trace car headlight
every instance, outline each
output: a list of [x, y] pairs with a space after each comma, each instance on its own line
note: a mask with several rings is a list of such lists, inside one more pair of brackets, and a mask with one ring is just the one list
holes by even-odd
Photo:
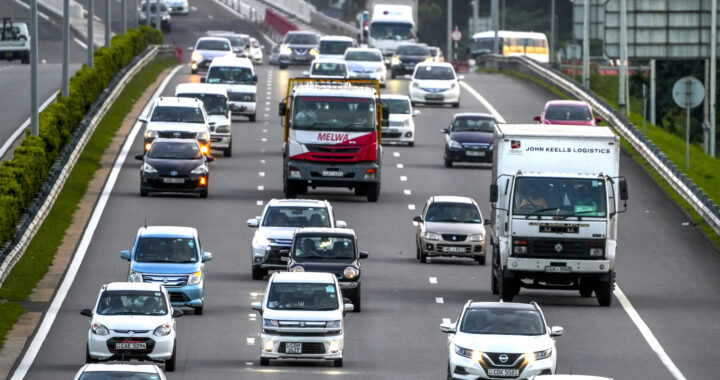
[[354, 267], [346, 267], [343, 272], [343, 274], [346, 278], [351, 280], [354, 279], [359, 276], [359, 272], [360, 273], [358, 269]]
[[428, 57], [423, 61], [426, 62], [431, 62], [433, 61], [433, 57], [431, 56], [429, 57]]
[[383, 72], [384, 70], [384, 66], [380, 66], [382, 67], [378, 67], [376, 70], [377, 73]]
[[400, 59], [396, 56], [393, 56], [391, 59], [391, 65], [399, 65], [401, 63]]
[[413, 82], [412, 85], [413, 88], [420, 88], [420, 86], [417, 82]]
[[534, 352], [533, 355], [535, 360], [540, 360], [548, 358], [551, 356], [553, 351], [552, 348], [551, 348], [541, 351]]
[[157, 170], [153, 167], [150, 165], [146, 163], [144, 163], [143, 166], [142, 171], [146, 173], [157, 173]]
[[602, 248], [590, 248], [589, 255], [595, 257], [600, 257], [604, 256], [604, 249]]
[[199, 62], [203, 60], [203, 56], [201, 53], [197, 52], [193, 52], [191, 56], [191, 60], [195, 62]]
[[456, 345], [454, 345], [456, 354], [462, 356], [473, 359], [474, 360], [481, 360], [482, 355], [481, 351], [464, 348]]
[[266, 247], [274, 243], [274, 239], [270, 239], [263, 236], [257, 236], [255, 240], [255, 244], [253, 245]]
[[162, 18], [162, 20], [169, 20], [170, 18], [170, 16], [168, 15], [163, 15]]
[[265, 326], [278, 327], [279, 325], [278, 320], [267, 319], [263, 319], [263, 326]]
[[424, 237], [427, 240], [439, 240], [440, 238], [440, 234], [432, 232], [425, 232]]
[[478, 242], [480, 242], [484, 240], [484, 234], [473, 234], [468, 236], [467, 241]]
[[197, 133], [196, 137], [198, 140], [202, 140], [206, 141], [210, 139], [210, 137], [209, 132], [199, 132], [201, 133]]
[[326, 328], [340, 328], [341, 326], [341, 320], [334, 320], [332, 321], [327, 321], [326, 326]]
[[191, 171], [191, 174], [205, 174], [208, 170], [207, 171], [207, 167], [205, 164], [201, 164], [203, 165], [200, 165]]
[[92, 329], [93, 333], [100, 336], [104, 336], [109, 334], [109, 330], [103, 325], [99, 323], [93, 323], [92, 325]]
[[147, 130], [144, 135], [146, 139], [147, 138], [150, 139], [154, 139], [158, 137], [158, 132], [153, 130]]
[[143, 278], [142, 273], [138, 272], [132, 271], [128, 277], [128, 282], [134, 282], [136, 283], [143, 282]]
[[461, 149], [462, 147], [462, 145], [458, 142], [454, 140], [450, 139], [448, 143], [448, 146], [453, 149]]
[[340, 346], [338, 342], [336, 341], [331, 341], [329, 344], [329, 351], [332, 353], [336, 353], [340, 351]]
[[411, 120], [409, 119], [405, 119], [403, 122], [403, 126], [406, 127], [410, 127], [411, 123]]
[[168, 324], [164, 324], [159, 326], [154, 330], [153, 335], [157, 336], [159, 337], [168, 335], [172, 330], [172, 327]]
[[197, 271], [189, 276], [188, 281], [188, 285], [196, 285], [200, 283], [202, 278], [202, 273], [201, 271]]
[[296, 266], [289, 269], [290, 272], [303, 272], [305, 271], [303, 267], [301, 266]]
[[282, 55], [291, 55], [292, 53], [292, 49], [287, 46], [283, 46], [282, 48], [281, 46], [280, 53]]
[[309, 54], [315, 56], [317, 56], [319, 54], [318, 50], [317, 50], [313, 48], [313, 49], [310, 50]]

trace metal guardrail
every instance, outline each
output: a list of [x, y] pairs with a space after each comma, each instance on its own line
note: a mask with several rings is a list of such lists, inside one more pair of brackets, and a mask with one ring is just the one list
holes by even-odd
[[642, 155], [645, 160], [670, 184], [677, 193], [685, 199], [698, 214], [720, 235], [720, 210], [717, 204], [684, 173], [678, 166], [671, 162], [663, 152], [634, 125], [617, 110], [591, 91], [584, 88], [566, 77], [560, 72], [525, 57], [505, 57], [494, 55], [489, 55], [481, 58], [477, 62], [494, 62], [501, 65], [536, 77], [560, 89], [568, 94], [590, 104], [597, 113]]
[[93, 104], [74, 133], [71, 140], [65, 147], [51, 169], [47, 180], [36, 197], [31, 203], [17, 226], [15, 239], [0, 249], [0, 287], [13, 267], [20, 259], [52, 208], [74, 166], [101, 120], [130, 80], [149, 62], [160, 53], [172, 54], [172, 46], [160, 46], [156, 45], [149, 47], [140, 55], [131, 61], [125, 68], [121, 70]]

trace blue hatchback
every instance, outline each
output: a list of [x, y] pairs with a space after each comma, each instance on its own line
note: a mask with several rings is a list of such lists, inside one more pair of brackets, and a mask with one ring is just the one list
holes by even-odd
[[212, 257], [211, 253], [202, 251], [197, 229], [189, 227], [163, 226], [146, 226], [139, 229], [132, 252], [125, 250], [121, 252], [121, 258], [130, 261], [128, 276], [128, 282], [160, 283], [165, 286], [169, 294], [172, 307], [192, 307], [196, 315], [202, 315], [204, 304], [204, 286], [205, 276], [204, 263], [210, 261]]

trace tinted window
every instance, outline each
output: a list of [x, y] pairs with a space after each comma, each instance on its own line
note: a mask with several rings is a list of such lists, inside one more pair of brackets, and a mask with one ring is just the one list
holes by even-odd
[[352, 261], [355, 257], [355, 250], [352, 238], [339, 236], [313, 236], [303, 235], [295, 239], [293, 256], [297, 261], [312, 260], [339, 260]]
[[379, 52], [369, 51], [351, 51], [346, 53], [345, 58], [346, 61], [364, 61], [379, 62], [383, 61], [382, 56]]
[[251, 69], [247, 67], [212, 66], [208, 72], [207, 83], [224, 84], [255, 84], [253, 73]]
[[269, 207], [262, 221], [262, 226], [291, 227], [331, 227], [327, 209], [314, 207], [290, 207], [278, 206], [276, 207]]
[[410, 107], [408, 99], [384, 99], [383, 101], [389, 105], [389, 113], [394, 114], [410, 114]]
[[535, 310], [523, 310], [504, 308], [468, 308], [464, 316], [460, 328], [462, 332], [473, 334], [516, 335], [541, 335], [545, 333], [545, 326], [541, 314]]
[[452, 131], [455, 132], [471, 131], [474, 132], [494, 132], [495, 121], [493, 119], [483, 118], [459, 117], [453, 122]]
[[133, 291], [118, 290], [116, 291], [104, 291], [101, 296], [97, 308], [97, 314], [104, 315], [167, 315], [168, 309], [163, 293], [158, 291]]
[[284, 44], [307, 45], [314, 45], [318, 43], [317, 36], [313, 34], [287, 34], [283, 42]]
[[194, 140], [190, 140], [190, 142], [178, 142], [164, 141], [156, 142], [151, 145], [151, 149], [147, 153], [149, 158], [160, 159], [201, 159], [201, 154], [198, 145]]
[[325, 54], [340, 55], [345, 54], [345, 50], [353, 45], [353, 43], [349, 41], [320, 41], [319, 52], [321, 54]]
[[186, 93], [182, 93], [177, 95], [177, 97], [196, 98], [202, 101], [205, 108], [207, 114], [212, 115], [223, 115], [227, 114], [228, 108], [227, 103], [227, 99], [224, 95], [220, 94]]
[[428, 222], [464, 223], [482, 223], [482, 218], [479, 211], [474, 205], [466, 203], [448, 203], [434, 202], [429, 207], [425, 216], [425, 220]]
[[215, 40], [200, 40], [197, 45], [196, 50], [208, 50], [223, 51], [227, 51], [231, 50], [229, 43], [227, 41]]
[[339, 306], [336, 288], [334, 284], [314, 283], [278, 283], [276, 282], [271, 285], [268, 296], [267, 307], [271, 309], [280, 310], [336, 310]]
[[400, 45], [396, 50], [396, 55], [406, 55], [425, 56], [429, 56], [430, 52], [427, 46], [421, 45]]
[[154, 109], [151, 117], [151, 121], [156, 122], [173, 122], [196, 123], [205, 123], [204, 115], [202, 113], [201, 109], [197, 107], [185, 107], [163, 106], [159, 106]]
[[141, 237], [138, 243], [135, 251], [134, 260], [137, 262], [174, 263], [193, 263], [198, 262], [199, 257], [197, 247], [194, 239], [190, 238], [160, 237]]
[[549, 120], [557, 120], [570, 121], [574, 120], [581, 121], [588, 121], [592, 120], [592, 116], [588, 107], [583, 105], [550, 105], [545, 112], [545, 118]]
[[454, 71], [451, 67], [441, 66], [422, 66], [418, 67], [415, 73], [415, 79], [441, 80], [451, 80], [455, 79]]

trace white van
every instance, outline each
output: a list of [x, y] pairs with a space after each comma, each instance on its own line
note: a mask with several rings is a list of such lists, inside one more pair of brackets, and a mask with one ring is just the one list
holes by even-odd
[[209, 84], [226, 86], [229, 100], [229, 107], [232, 115], [243, 115], [248, 117], [250, 121], [256, 121], [256, 89], [257, 77], [254, 72], [254, 67], [252, 62], [246, 58], [240, 58], [233, 56], [217, 57], [212, 61], [205, 76], [202, 81]]
[[181, 83], [176, 86], [175, 97], [191, 98], [195, 98], [202, 101], [210, 122], [215, 124], [210, 126], [210, 130], [211, 144], [213, 149], [222, 150], [225, 157], [232, 157], [232, 139], [231, 116], [228, 104], [228, 98], [227, 89], [223, 86], [218, 86], [200, 83]]
[[347, 48], [358, 47], [354, 39], [346, 36], [325, 36], [319, 39], [318, 50], [319, 54], [316, 59], [344, 59], [345, 52]]
[[262, 316], [262, 324], [260, 366], [268, 366], [271, 359], [309, 359], [332, 360], [335, 367], [341, 367], [343, 363], [344, 325], [343, 318], [345, 313], [354, 309], [351, 303], [344, 303], [340, 287], [334, 274], [320, 272], [276, 272], [270, 277], [263, 302], [253, 302], [251, 308], [260, 312]]

